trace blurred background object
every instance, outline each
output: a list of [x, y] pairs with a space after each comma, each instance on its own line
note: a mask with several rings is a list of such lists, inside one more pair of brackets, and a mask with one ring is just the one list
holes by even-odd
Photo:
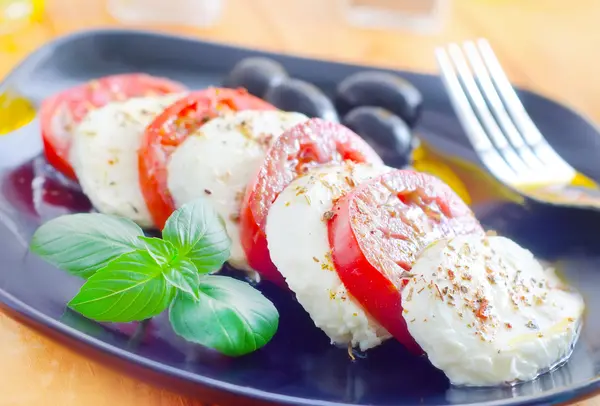
[[124, 23], [141, 24], [179, 24], [197, 27], [208, 27], [214, 25], [218, 20], [222, 13], [225, 0], [108, 0], [107, 6], [108, 10], [112, 17]]
[[344, 15], [349, 23], [358, 26], [373, 28], [410, 30], [424, 34], [430, 34], [439, 32], [443, 26], [448, 9], [450, 0], [341, 0]]
[[27, 25], [35, 20], [39, 20], [43, 12], [44, 0], [0, 0], [0, 36], [11, 34]]
[[[44, 0], [0, 0], [0, 59], [2, 62], [20, 51], [19, 44], [17, 40], [20, 34], [27, 32], [31, 26], [42, 19], [44, 8]], [[30, 102], [13, 91], [9, 91], [5, 89], [0, 89], [0, 136], [4, 135], [15, 130], [31, 121], [35, 116], [35, 108]]]

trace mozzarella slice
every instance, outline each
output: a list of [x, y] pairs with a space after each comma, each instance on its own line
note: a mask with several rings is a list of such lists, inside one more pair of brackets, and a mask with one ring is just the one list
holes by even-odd
[[545, 270], [529, 251], [504, 237], [484, 237], [469, 235], [439, 241], [424, 250], [412, 268], [413, 276], [402, 292], [403, 314], [410, 333], [427, 354], [432, 364], [443, 371], [454, 385], [487, 386], [530, 380], [568, 358], [578, 337], [584, 304], [580, 295], [567, 289], [553, 273]]
[[172, 154], [168, 166], [168, 187], [177, 207], [201, 197], [209, 199], [218, 213], [223, 219], [232, 242], [229, 263], [236, 268], [250, 271], [239, 235], [239, 218], [240, 206], [247, 185], [262, 163], [267, 149], [274, 139], [287, 129], [307, 120], [307, 116], [299, 113], [276, 111], [257, 111], [245, 110], [211, 120], [193, 135], [188, 137]]
[[388, 171], [387, 167], [375, 167], [363, 164], [359, 165], [345, 164], [340, 166], [327, 166], [315, 169], [307, 174], [296, 179], [283, 190], [269, 210], [266, 225], [266, 235], [270, 255], [273, 262], [284, 277], [289, 287], [296, 295], [298, 301], [310, 315], [316, 326], [323, 330], [334, 344], [359, 346], [362, 351], [378, 345], [390, 336], [388, 332], [366, 313], [360, 305], [347, 291], [336, 271], [332, 262], [326, 221], [328, 214], [333, 207], [333, 202], [351, 189], [353, 185]]
[[131, 219], [143, 227], [153, 227], [153, 222], [143, 197], [139, 183], [138, 158], [137, 153], [141, 139], [147, 125], [168, 106], [180, 98], [182, 94], [171, 94], [165, 96], [134, 98], [119, 102], [112, 102], [98, 109], [91, 111], [75, 129], [70, 154], [70, 159], [82, 189], [96, 209], [102, 213], [121, 216]]

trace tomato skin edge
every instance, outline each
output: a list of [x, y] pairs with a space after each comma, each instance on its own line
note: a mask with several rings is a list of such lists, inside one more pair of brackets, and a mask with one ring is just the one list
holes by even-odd
[[139, 182], [143, 197], [147, 206], [155, 226], [159, 229], [162, 230], [169, 216], [175, 209], [175, 204], [171, 196], [161, 192], [161, 185], [166, 185], [167, 179], [167, 166], [168, 156], [166, 152], [158, 150], [161, 148], [161, 136], [160, 132], [163, 127], [171, 118], [170, 113], [177, 111], [187, 106], [191, 97], [188, 96], [176, 101], [163, 110], [147, 127], [142, 137], [138, 151], [138, 164]]
[[[166, 171], [160, 171], [157, 177], [147, 175], [156, 171], [150, 171], [150, 166], [142, 156], [146, 151], [157, 147], [154, 145], [147, 145], [143, 142], [139, 150], [138, 161], [139, 180], [143, 197], [148, 208], [155, 226], [159, 229], [162, 230], [169, 216], [175, 209], [175, 204], [169, 194], [166, 196], [158, 191], [160, 190], [159, 185], [163, 176], [166, 183]], [[149, 193], [150, 189], [156, 191], [157, 194]], [[144, 134], [145, 138], [147, 133]]]
[[[47, 162], [59, 172], [71, 179], [77, 181], [77, 177], [74, 170], [68, 161], [68, 157], [70, 142], [64, 143], [56, 142], [59, 140], [49, 132], [52, 127], [53, 114], [56, 110], [60, 103], [62, 94], [58, 94], [47, 99], [42, 102], [39, 113], [41, 133], [43, 145], [43, 152]], [[76, 90], [74, 91], [79, 91], [79, 86]], [[62, 152], [58, 151], [63, 148]]]
[[58, 152], [55, 146], [49, 139], [45, 132], [42, 132], [43, 152], [47, 162], [54, 168], [59, 172], [67, 177], [72, 180], [77, 181], [78, 179], [73, 168]]
[[250, 205], [243, 204], [243, 212], [240, 218], [240, 228], [246, 231], [240, 234], [242, 246], [247, 256], [247, 261], [251, 268], [256, 269], [260, 269], [260, 275], [282, 288], [288, 289], [285, 279], [278, 270], [271, 260], [266, 237], [263, 230], [258, 227]]
[[408, 332], [407, 323], [403, 316], [403, 311], [401, 293], [379, 270], [371, 264], [362, 252], [358, 240], [350, 223], [350, 194], [337, 201], [333, 209], [334, 215], [328, 222], [328, 234], [334, 266], [339, 277], [350, 294], [355, 297], [369, 298], [370, 306], [364, 306], [361, 302], [361, 306], [368, 314], [367, 307], [371, 310], [371, 316], [375, 319], [397, 340], [411, 352], [417, 355], [421, 355], [425, 353]]

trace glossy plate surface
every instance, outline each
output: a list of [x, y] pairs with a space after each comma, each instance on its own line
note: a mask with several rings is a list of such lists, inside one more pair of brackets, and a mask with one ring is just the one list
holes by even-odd
[[[89, 201], [76, 190], [70, 190], [56, 180], [42, 158], [38, 120], [0, 139], [0, 302], [21, 319], [70, 343], [76, 344], [102, 358], [125, 365], [144, 367], [136, 371], [163, 374], [162, 382], [190, 388], [209, 402], [224, 402], [241, 395], [234, 404], [249, 404], [250, 399], [283, 404], [312, 405], [361, 405], [516, 404], [559, 403], [600, 389], [600, 284], [600, 214], [531, 204], [522, 206], [504, 202], [491, 202], [473, 207], [483, 224], [519, 242], [541, 258], [554, 263], [572, 284], [584, 293], [588, 310], [581, 338], [570, 361], [562, 367], [534, 381], [509, 389], [464, 389], [451, 387], [446, 378], [423, 358], [414, 358], [392, 341], [372, 351], [364, 358], [350, 363], [346, 350], [333, 348], [294, 300], [267, 283], [259, 288], [276, 303], [281, 315], [280, 329], [274, 339], [262, 350], [241, 359], [229, 359], [179, 340], [160, 317], [147, 325], [106, 326], [94, 323], [65, 310], [65, 304], [83, 282], [48, 265], [28, 252], [28, 242], [36, 228], [44, 221], [64, 213], [90, 210]], [[12, 89], [38, 104], [43, 98], [59, 90], [95, 77], [122, 72], [141, 71], [170, 77], [194, 88], [219, 84], [227, 71], [241, 58], [252, 55], [267, 55], [283, 63], [292, 76], [311, 81], [329, 92], [346, 75], [365, 68], [264, 53], [177, 37], [133, 31], [91, 31], [64, 37], [36, 51], [13, 72], [0, 87], [0, 91]], [[595, 180], [600, 180], [600, 134], [588, 121], [561, 105], [530, 92], [520, 92], [524, 105], [549, 141], [574, 167]], [[441, 150], [473, 160], [465, 137], [454, 115], [439, 78], [410, 72], [398, 72], [422, 91], [425, 100], [424, 113], [417, 130], [427, 140]]]

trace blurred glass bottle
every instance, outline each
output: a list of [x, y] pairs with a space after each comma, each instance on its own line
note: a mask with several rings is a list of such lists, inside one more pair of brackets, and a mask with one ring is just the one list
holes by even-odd
[[[35, 22], [40, 21], [43, 14], [44, 0], [0, 0], [0, 60], [13, 60], [12, 55], [20, 51], [17, 40], [20, 36], [27, 35], [29, 29]], [[32, 103], [17, 92], [9, 90], [7, 85], [0, 90], [0, 136], [7, 134], [30, 122], [35, 116], [35, 109]]]
[[405, 29], [419, 33], [430, 34], [438, 32], [442, 28], [450, 2], [450, 0], [339, 0], [345, 17], [350, 24], [362, 27], [371, 28], [394, 29]]
[[216, 23], [221, 16], [225, 0], [108, 0], [108, 11], [113, 17], [123, 23], [140, 24], [178, 24], [195, 27], [209, 27]]
[[31, 23], [35, 20], [39, 19], [43, 11], [43, 0], [0, 0], [0, 36], [5, 35], [12, 34]]

